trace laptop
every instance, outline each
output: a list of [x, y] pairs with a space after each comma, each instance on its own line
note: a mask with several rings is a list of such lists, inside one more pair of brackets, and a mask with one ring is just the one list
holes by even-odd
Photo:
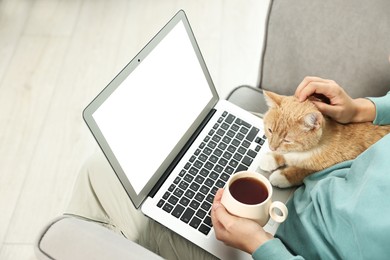
[[[262, 119], [225, 100], [219, 98], [184, 11], [181, 10], [168, 22], [146, 46], [137, 54], [83, 111], [84, 119], [134, 205], [146, 215], [221, 259], [251, 259], [250, 255], [227, 246], [216, 239], [211, 221], [210, 212], [214, 195], [218, 189], [223, 187], [230, 176], [236, 172], [243, 170], [260, 171], [258, 161], [261, 154], [268, 151], [268, 145], [264, 133]], [[292, 191], [275, 189], [273, 200], [287, 201]], [[264, 228], [273, 234], [278, 226], [271, 220]]]

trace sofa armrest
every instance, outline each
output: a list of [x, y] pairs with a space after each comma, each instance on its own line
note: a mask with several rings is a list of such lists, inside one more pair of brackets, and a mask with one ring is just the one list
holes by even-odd
[[100, 260], [105, 259], [162, 259], [161, 257], [116, 233], [96, 223], [70, 216], [61, 216], [48, 224], [42, 231], [37, 240], [35, 248], [35, 253], [38, 259], [46, 260], [49, 259], [71, 259], [75, 260], [80, 259], [96, 259]]
[[268, 110], [268, 106], [267, 106], [261, 89], [245, 85], [242, 85], [232, 90], [228, 95], [226, 99], [236, 105], [246, 110], [256, 114], [262, 117], [263, 114]]

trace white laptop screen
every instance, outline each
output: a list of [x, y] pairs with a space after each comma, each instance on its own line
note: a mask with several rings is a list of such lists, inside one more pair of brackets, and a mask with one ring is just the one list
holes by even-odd
[[181, 20], [141, 62], [92, 115], [97, 125], [133, 188], [135, 192], [139, 194], [164, 161], [168, 155], [183, 136], [213, 97], [211, 90], [182, 21]]

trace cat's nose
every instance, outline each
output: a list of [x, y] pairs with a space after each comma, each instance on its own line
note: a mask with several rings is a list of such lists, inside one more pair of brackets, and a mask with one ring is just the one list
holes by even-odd
[[276, 149], [274, 146], [270, 145], [269, 146], [269, 147], [271, 151], [275, 151]]

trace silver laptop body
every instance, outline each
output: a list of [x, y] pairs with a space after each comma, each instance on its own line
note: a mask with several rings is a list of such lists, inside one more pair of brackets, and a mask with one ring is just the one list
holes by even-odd
[[[135, 207], [140, 208], [144, 214], [172, 230], [197, 245], [222, 259], [251, 259], [250, 255], [227, 246], [216, 240], [210, 217], [210, 213], [213, 196], [218, 188], [223, 187], [230, 175], [240, 170], [248, 170], [260, 172], [258, 160], [261, 154], [268, 151], [268, 145], [264, 135], [262, 119], [225, 100], [220, 100], [197, 44], [184, 11], [179, 11], [143, 49], [125, 67], [84, 110], [83, 115], [85, 121], [111, 165]], [[274, 199], [286, 201], [292, 190], [283, 191], [276, 189], [273, 195]], [[277, 226], [272, 220], [264, 227], [268, 232], [275, 233]]]

